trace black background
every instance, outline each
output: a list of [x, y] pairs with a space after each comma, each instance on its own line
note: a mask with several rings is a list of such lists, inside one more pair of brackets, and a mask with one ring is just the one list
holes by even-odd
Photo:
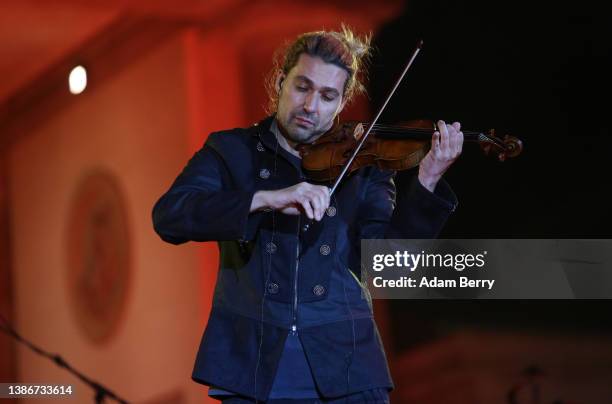
[[[421, 118], [461, 122], [463, 129], [485, 131], [494, 127], [498, 135], [508, 134], [521, 138], [525, 150], [518, 158], [501, 163], [483, 155], [476, 144], [466, 144], [460, 158], [445, 175], [458, 197], [459, 205], [442, 233], [440, 238], [612, 238], [612, 210], [609, 189], [611, 137], [609, 112], [611, 89], [612, 20], [602, 7], [586, 2], [562, 4], [530, 2], [460, 2], [444, 0], [409, 1], [403, 14], [382, 28], [374, 37], [375, 52], [371, 62], [368, 87], [372, 112], [376, 111], [399, 75], [419, 38], [424, 39], [424, 47], [380, 121], [395, 122]], [[485, 327], [569, 332], [612, 333], [611, 301], [390, 301], [397, 348], [406, 348], [462, 327]], [[397, 184], [400, 192], [415, 171], [398, 173]]]

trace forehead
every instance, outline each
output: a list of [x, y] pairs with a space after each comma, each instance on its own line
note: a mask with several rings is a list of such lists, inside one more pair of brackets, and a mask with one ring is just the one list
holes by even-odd
[[324, 62], [320, 57], [307, 55], [303, 53], [299, 57], [298, 61], [289, 73], [288, 77], [291, 79], [302, 76], [311, 81], [316, 88], [334, 88], [342, 95], [345, 82], [348, 77], [348, 73], [340, 67], [333, 64]]

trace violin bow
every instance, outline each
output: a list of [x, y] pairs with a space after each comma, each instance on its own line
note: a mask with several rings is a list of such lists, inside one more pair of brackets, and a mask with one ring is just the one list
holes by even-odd
[[422, 39], [418, 41], [415, 49], [412, 54], [403, 71], [388, 95], [385, 101], [368, 127], [368, 128], [362, 136], [354, 151], [351, 156], [345, 164], [341, 172], [330, 191], [330, 197], [331, 197], [348, 171], [352, 163], [362, 147], [374, 126], [390, 100], [420, 51], [423, 45], [423, 41]]

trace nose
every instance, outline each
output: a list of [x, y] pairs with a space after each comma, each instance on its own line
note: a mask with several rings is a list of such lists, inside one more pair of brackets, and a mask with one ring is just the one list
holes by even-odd
[[310, 114], [316, 111], [318, 106], [318, 101], [316, 92], [312, 91], [308, 93], [308, 94], [304, 100], [304, 105], [303, 107], [305, 111], [306, 112]]

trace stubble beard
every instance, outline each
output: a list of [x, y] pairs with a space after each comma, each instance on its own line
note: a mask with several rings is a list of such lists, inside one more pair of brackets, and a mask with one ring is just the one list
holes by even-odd
[[[319, 125], [319, 121], [299, 114], [292, 114], [289, 125], [286, 125], [285, 122], [277, 121], [280, 131], [288, 141], [294, 144], [308, 144], [313, 142], [330, 129], [322, 129]], [[313, 122], [315, 124], [310, 128], [308, 128], [298, 125], [295, 119], [296, 116], [300, 116]]]
[[294, 144], [312, 143], [321, 133], [317, 130], [316, 125], [311, 129], [305, 128], [300, 126], [295, 123], [295, 120], [292, 120], [288, 126], [283, 122], [278, 121], [278, 125], [281, 132], [287, 140]]

